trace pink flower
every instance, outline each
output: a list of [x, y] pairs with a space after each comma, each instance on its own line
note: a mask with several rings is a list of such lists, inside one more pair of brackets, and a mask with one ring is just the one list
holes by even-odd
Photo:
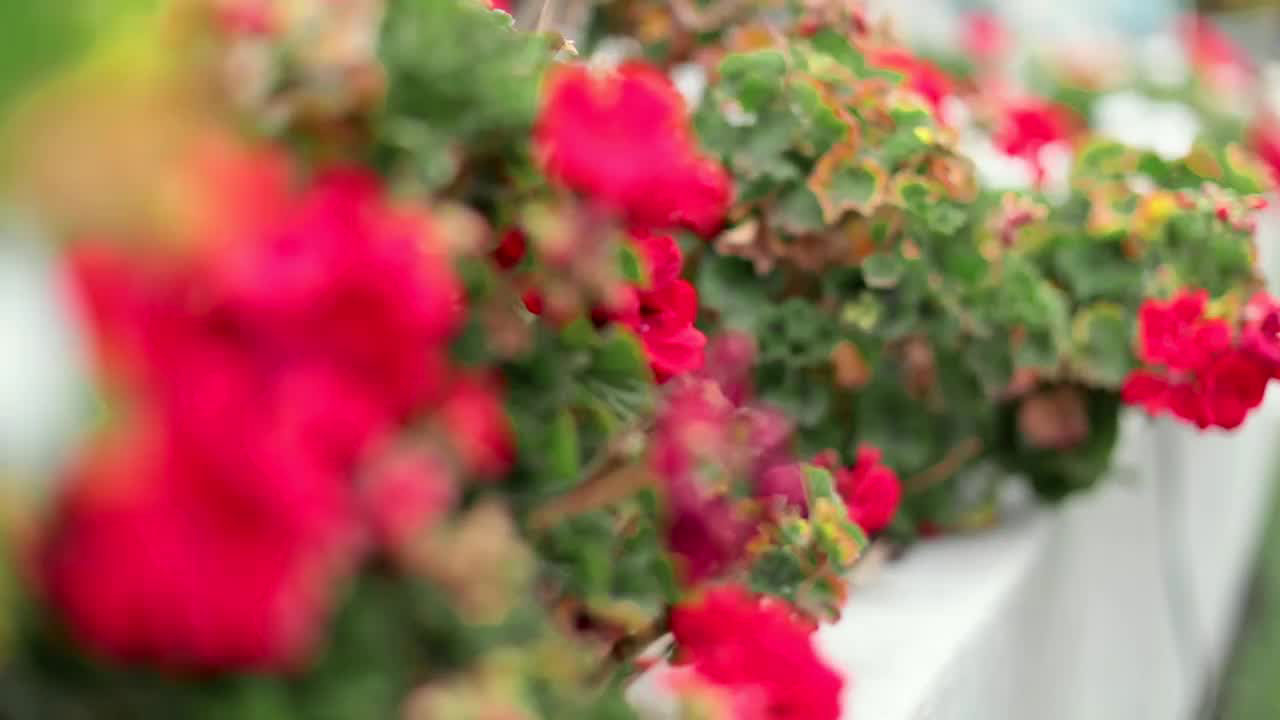
[[362, 491], [371, 527], [379, 541], [386, 547], [397, 548], [412, 540], [416, 534], [431, 527], [446, 515], [457, 499], [457, 486], [447, 463], [427, 449], [398, 447], [376, 457], [365, 470]]
[[720, 227], [731, 199], [731, 179], [716, 162], [698, 150], [681, 97], [662, 72], [646, 65], [632, 64], [611, 72], [597, 73], [581, 65], [563, 65], [548, 80], [543, 107], [535, 129], [535, 144], [549, 178], [581, 193], [642, 231], [682, 226], [707, 236]]
[[729, 689], [738, 697], [755, 697], [755, 710], [770, 720], [836, 720], [840, 717], [842, 680], [818, 655], [813, 644], [814, 623], [800, 615], [782, 600], [755, 595], [738, 586], [723, 586], [710, 589], [697, 599], [677, 606], [672, 613], [671, 626], [677, 647], [674, 664], [691, 668], [706, 680]]
[[740, 558], [754, 526], [725, 488], [707, 483], [702, 474], [711, 467], [732, 473], [735, 459], [743, 451], [735, 446], [733, 431], [735, 409], [712, 382], [689, 380], [672, 389], [657, 420], [652, 445], [650, 462], [655, 473], [662, 479], [668, 520], [667, 545], [680, 560], [682, 578], [693, 584], [717, 574]]
[[633, 238], [648, 268], [649, 282], [647, 287], [634, 289], [622, 306], [611, 311], [612, 319], [630, 328], [641, 340], [657, 380], [662, 383], [676, 375], [696, 370], [703, 365], [703, 354], [706, 336], [694, 326], [698, 310], [697, 292], [691, 284], [680, 277], [683, 261], [681, 253], [674, 240], [668, 236], [641, 235]]
[[1241, 91], [1252, 79], [1256, 71], [1246, 52], [1237, 45], [1208, 19], [1195, 15], [1187, 15], [1179, 20], [1178, 31], [1193, 67], [1203, 80], [1220, 89], [1231, 91]]
[[717, 384], [732, 404], [739, 407], [745, 405], [752, 396], [754, 387], [753, 374], [756, 352], [754, 336], [743, 331], [727, 330], [718, 333], [710, 343], [706, 352], [706, 360], [699, 375]]
[[897, 47], [878, 49], [868, 54], [868, 60], [873, 65], [900, 73], [904, 76], [903, 85], [921, 96], [928, 104], [939, 122], [943, 121], [943, 104], [946, 98], [954, 93], [951, 78], [934, 64], [915, 55], [905, 48]]
[[1008, 33], [998, 14], [988, 11], [980, 11], [969, 14], [963, 22], [962, 35], [962, 46], [971, 57], [984, 62], [994, 62], [1004, 56], [1009, 47]]
[[726, 687], [709, 680], [690, 667], [668, 667], [660, 672], [660, 681], [677, 701], [684, 712], [680, 717], [690, 717], [702, 720], [768, 720], [767, 699], [761, 690], [751, 687]]
[[1269, 113], [1258, 117], [1248, 131], [1248, 143], [1253, 150], [1267, 167], [1270, 172], [1273, 183], [1280, 183], [1280, 121]]

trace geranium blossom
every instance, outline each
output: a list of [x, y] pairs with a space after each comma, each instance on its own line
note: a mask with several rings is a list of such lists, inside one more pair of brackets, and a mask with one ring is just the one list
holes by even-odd
[[1273, 373], [1280, 372], [1280, 302], [1266, 292], [1259, 292], [1252, 297], [1244, 309], [1241, 345], [1247, 350], [1254, 354], [1273, 369]]
[[1168, 412], [1201, 428], [1217, 427], [1232, 429], [1240, 425], [1251, 410], [1262, 403], [1267, 384], [1277, 367], [1268, 355], [1274, 350], [1274, 336], [1267, 338], [1265, 327], [1276, 324], [1267, 301], [1261, 297], [1251, 304], [1252, 312], [1246, 312], [1246, 328], [1238, 345], [1233, 337], [1231, 327], [1224, 319], [1205, 318], [1208, 296], [1204, 291], [1185, 291], [1168, 301], [1148, 300], [1139, 311], [1139, 358], [1152, 367], [1137, 369], [1129, 375], [1122, 389], [1122, 398], [1126, 403], [1141, 406], [1153, 415]]
[[682, 574], [687, 582], [694, 583], [716, 574], [740, 558], [754, 526], [727, 489], [708, 484], [702, 476], [704, 469], [729, 466], [736, 455], [732, 430], [736, 411], [714, 383], [688, 378], [669, 394], [655, 428], [650, 461], [655, 472], [663, 479], [668, 519], [667, 545], [681, 561]]
[[901, 488], [896, 472], [882, 462], [882, 452], [873, 446], [862, 446], [857, 454], [854, 465], [840, 468], [835, 452], [827, 451], [815, 459], [816, 464], [826, 468], [834, 474], [838, 491], [844, 501], [852, 520], [868, 533], [879, 532], [889, 525], [896, 513], [901, 497]]
[[1050, 102], [1034, 98], [1007, 101], [1000, 109], [1000, 116], [993, 140], [1004, 153], [1024, 160], [1032, 167], [1036, 183], [1043, 183], [1047, 173], [1043, 152], [1047, 147], [1070, 141], [1075, 121], [1067, 108]]
[[[371, 176], [346, 172], [324, 174], [300, 194], [291, 190], [276, 155], [242, 156], [203, 175], [209, 188], [192, 209], [196, 221], [171, 255], [139, 260], [107, 246], [84, 245], [73, 254], [73, 271], [105, 368], [124, 392], [117, 423], [78, 460], [41, 552], [45, 588], [80, 640], [99, 651], [128, 659], [199, 668], [293, 666], [314, 643], [339, 574], [350, 566], [364, 530], [353, 484], [360, 459], [402, 425], [452, 396], [470, 402], [489, 391], [462, 382], [446, 393], [446, 346], [459, 318], [459, 287], [424, 218], [390, 208]], [[441, 416], [461, 429], [454, 442], [467, 465], [490, 473], [505, 463], [504, 420], [481, 402], [463, 417], [446, 403]], [[375, 529], [384, 536], [406, 533], [402, 518], [375, 519]]]
[[697, 148], [681, 97], [664, 74], [646, 65], [630, 64], [615, 71], [597, 72], [580, 65], [566, 65], [554, 72], [548, 82], [544, 104], [535, 129], [535, 143], [547, 174], [554, 180], [589, 197], [604, 208], [621, 216], [628, 224], [644, 231], [681, 226], [706, 235], [720, 227], [731, 198], [730, 179], [721, 167]]
[[610, 318], [632, 329], [641, 340], [658, 381], [663, 382], [676, 375], [698, 369], [703, 363], [703, 353], [706, 342], [705, 335], [694, 327], [698, 308], [697, 292], [691, 284], [680, 276], [683, 265], [682, 254], [672, 237], [660, 235], [639, 235], [632, 241], [640, 251], [648, 272], [648, 284], [641, 288], [633, 288], [621, 305], [610, 313]]
[[676, 607], [672, 613], [671, 626], [677, 648], [674, 664], [692, 668], [702, 678], [730, 689], [736, 695], [756, 698], [757, 706], [769, 720], [836, 720], [840, 716], [842, 680], [817, 654], [812, 640], [815, 624], [778, 599], [755, 595], [737, 585], [711, 588], [699, 598]]
[[949, 76], [934, 64], [915, 55], [905, 48], [894, 47], [881, 49], [870, 53], [868, 59], [871, 64], [900, 73], [904, 76], [903, 85], [921, 96], [928, 104], [939, 122], [943, 121], [943, 104], [947, 97], [954, 94], [953, 85]]

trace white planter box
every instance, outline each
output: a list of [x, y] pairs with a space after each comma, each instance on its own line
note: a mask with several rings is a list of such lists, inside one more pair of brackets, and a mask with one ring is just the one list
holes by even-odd
[[1236, 434], [1202, 433], [1167, 422], [1153, 422], [1135, 414], [1126, 418], [1113, 477], [1096, 490], [1054, 509], [1028, 509], [988, 534], [925, 541], [852, 598], [842, 622], [823, 630], [819, 639], [827, 656], [850, 676], [845, 716], [857, 720], [1175, 720], [1192, 717], [1221, 667], [1237, 619], [1254, 552], [1270, 501], [1273, 450], [1280, 426], [1280, 393], [1273, 392], [1268, 403]]

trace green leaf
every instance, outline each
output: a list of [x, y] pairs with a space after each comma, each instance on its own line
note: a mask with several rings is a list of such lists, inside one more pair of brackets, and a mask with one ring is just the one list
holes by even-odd
[[576, 422], [571, 412], [566, 408], [560, 411], [551, 425], [547, 450], [549, 470], [556, 475], [569, 480], [576, 479], [581, 469], [581, 451]]
[[699, 264], [697, 279], [700, 303], [703, 307], [718, 313], [723, 324], [728, 327], [743, 330], [753, 330], [772, 307], [771, 295], [778, 289], [783, 279], [779, 273], [763, 276], [757, 274], [751, 262], [741, 258], [715, 254], [705, 256]]
[[740, 102], [743, 108], [750, 112], [758, 112], [779, 97], [783, 90], [787, 67], [786, 59], [780, 52], [770, 49], [749, 52], [729, 54], [719, 64], [720, 87]]
[[635, 248], [625, 244], [619, 247], [619, 264], [623, 279], [630, 283], [643, 286], [649, 283], [645, 266]]
[[880, 201], [887, 185], [887, 174], [877, 161], [869, 158], [859, 158], [855, 157], [856, 149], [851, 144], [835, 146], [819, 160], [808, 180], [808, 186], [817, 198], [823, 211], [824, 220], [831, 225], [837, 222], [847, 211], [852, 210], [864, 216], [870, 215]]
[[853, 71], [859, 76], [867, 75], [869, 69], [864, 56], [850, 44], [844, 34], [830, 28], [823, 28], [812, 36], [810, 41], [813, 47]]
[[1119, 388], [1135, 365], [1133, 353], [1134, 314], [1124, 307], [1113, 303], [1097, 303], [1078, 312], [1073, 322], [1071, 358], [1073, 370], [1083, 379], [1094, 384], [1115, 388]]
[[785, 192], [778, 200], [771, 218], [777, 226], [785, 232], [792, 234], [817, 233], [825, 228], [822, 210], [816, 197], [805, 185], [795, 185]]
[[906, 261], [896, 252], [875, 252], [864, 259], [861, 265], [862, 272], [867, 285], [872, 288], [887, 289], [895, 287], [900, 281], [906, 269]]
[[486, 9], [485, 4], [471, 0], [392, 0], [388, 4], [378, 51], [387, 73], [388, 93], [377, 132], [384, 151], [400, 162], [419, 169], [425, 180], [437, 184], [447, 181], [457, 169], [440, 163], [465, 144], [479, 151], [490, 152], [504, 144], [525, 143], [537, 112], [542, 77], [553, 57], [546, 39], [512, 29], [509, 16]]

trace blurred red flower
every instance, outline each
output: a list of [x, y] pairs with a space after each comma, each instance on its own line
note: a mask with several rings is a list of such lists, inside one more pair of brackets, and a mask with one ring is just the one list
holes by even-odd
[[904, 76], [903, 86], [915, 92], [925, 99], [939, 122], [943, 122], [943, 104], [946, 98], [954, 93], [953, 84], [950, 77], [933, 63], [917, 56], [901, 46], [874, 50], [868, 54], [868, 60], [872, 65], [897, 72]]
[[491, 380], [477, 377], [459, 377], [454, 380], [451, 390], [435, 415], [442, 425], [442, 433], [446, 436], [465, 467], [473, 473], [490, 477], [500, 474], [508, 468], [514, 456], [514, 447], [509, 424], [500, 396]]
[[731, 198], [731, 180], [721, 167], [697, 148], [682, 99], [665, 75], [650, 66], [631, 64], [614, 71], [596, 72], [582, 65], [563, 65], [549, 78], [543, 105], [535, 130], [535, 141], [545, 170], [553, 180], [586, 195], [606, 209], [619, 214], [630, 226], [644, 231], [681, 226], [707, 236], [721, 226]]
[[1244, 308], [1241, 345], [1256, 356], [1272, 369], [1273, 374], [1280, 373], [1280, 301], [1265, 292], [1257, 292]]
[[1266, 166], [1270, 173], [1272, 183], [1280, 183], [1280, 121], [1272, 113], [1264, 113], [1255, 120], [1247, 132], [1249, 145]]
[[1247, 53], [1207, 18], [1196, 15], [1186, 15], [1178, 21], [1178, 33], [1194, 70], [1204, 81], [1221, 90], [1230, 91], [1240, 91], [1251, 82], [1256, 70]]
[[1076, 122], [1070, 109], [1052, 102], [1035, 98], [1025, 98], [1009, 101], [1000, 108], [1000, 119], [993, 139], [996, 145], [1006, 154], [1023, 159], [1031, 165], [1037, 184], [1044, 182], [1046, 171], [1042, 151], [1052, 144], [1070, 142]]
[[998, 14], [991, 11], [979, 11], [969, 14], [964, 20], [962, 28], [961, 45], [971, 57], [984, 62], [995, 62], [1006, 54], [1010, 45], [1008, 32]]
[[448, 463], [428, 448], [395, 447], [375, 457], [365, 470], [361, 489], [374, 534], [383, 545], [392, 548], [400, 547], [411, 541], [418, 532], [431, 527], [447, 513], [457, 499], [457, 485]]
[[733, 430], [736, 411], [714, 383], [686, 378], [667, 395], [655, 426], [650, 458], [652, 469], [662, 479], [666, 506], [668, 547], [680, 559], [682, 579], [691, 584], [715, 575], [742, 557], [745, 546], [754, 528], [753, 519], [746, 516], [733, 496], [705, 481], [701, 474], [707, 469], [732, 467], [741, 449], [735, 446]]
[[[208, 190], [195, 209], [205, 211], [172, 253], [131, 257], [117, 247], [89, 244], [73, 249], [72, 271], [107, 373], [124, 395], [117, 422], [74, 467], [71, 487], [54, 517], [41, 554], [45, 586], [79, 640], [102, 652], [124, 658], [192, 668], [279, 668], [299, 664], [316, 638], [338, 575], [352, 562], [362, 528], [352, 480], [362, 457], [397, 428], [443, 401], [448, 367], [446, 345], [460, 318], [460, 289], [445, 256], [436, 251], [429, 222], [387, 206], [376, 180], [361, 173], [333, 172], [295, 193], [277, 155], [244, 156], [202, 169]], [[500, 414], [483, 412], [458, 421], [468, 459], [491, 470]]]
[[738, 586], [722, 586], [709, 589], [696, 600], [678, 605], [672, 613], [671, 627], [677, 646], [675, 665], [690, 667], [705, 679], [730, 689], [743, 696], [755, 695], [764, 717], [773, 720], [836, 720], [840, 716], [842, 680], [816, 653], [812, 636], [816, 626], [780, 599], [755, 595]]

